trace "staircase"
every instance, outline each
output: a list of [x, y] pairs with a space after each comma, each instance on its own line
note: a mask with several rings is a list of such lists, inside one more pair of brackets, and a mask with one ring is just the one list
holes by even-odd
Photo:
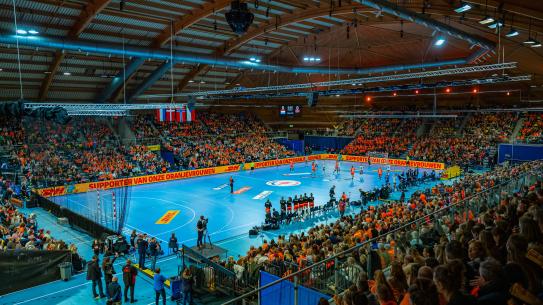
[[393, 132], [392, 135], [395, 136], [403, 129], [403, 127], [405, 124], [407, 120], [408, 119], [402, 119], [402, 121], [400, 123]]
[[129, 125], [126, 118], [125, 119], [124, 117], [119, 119], [118, 126], [116, 132], [119, 136], [121, 143], [126, 144], [124, 145], [135, 144], [136, 142], [136, 138]]
[[520, 118], [517, 122], [515, 127], [509, 139], [509, 143], [515, 143], [518, 134], [522, 128], [524, 124], [525, 119], [524, 118]]
[[459, 136], [461, 135], [465, 127], [471, 118], [472, 117], [472, 113], [468, 113], [468, 115], [464, 117], [464, 118], [460, 126], [456, 132], [456, 135]]
[[435, 123], [435, 121], [433, 120], [426, 119], [422, 122], [424, 123], [417, 129], [416, 134], [417, 138], [419, 138], [424, 135], [428, 134], [433, 130]]

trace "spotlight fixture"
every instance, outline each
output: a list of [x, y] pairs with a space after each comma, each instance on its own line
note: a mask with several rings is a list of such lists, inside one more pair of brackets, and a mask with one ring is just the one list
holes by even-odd
[[205, 84], [207, 82], [204, 81], [200, 81], [200, 84]]
[[510, 96], [510, 92], [509, 91], [505, 94], [508, 96]]
[[511, 27], [509, 32], [504, 36], [509, 37], [514, 37], [519, 35], [518, 29], [517, 31], [515, 28]]
[[334, 96], [339, 97], [340, 97], [340, 94], [337, 94]]
[[496, 20], [495, 19], [487, 15], [488, 16], [486, 16], [482, 19], [479, 21], [479, 23], [484, 25], [492, 23]]
[[496, 29], [498, 27], [502, 27], [503, 25], [504, 24], [500, 21], [497, 21], [493, 23], [488, 26], [491, 29]]
[[528, 40], [524, 41], [524, 44], [537, 44], [537, 41], [530, 37], [529, 36]]
[[472, 91], [472, 93], [476, 94], [477, 93], [480, 91], [476, 88], [475, 87]]
[[393, 96], [396, 97], [397, 95], [396, 91], [395, 93], [394, 91]]
[[20, 35], [25, 35], [29, 33], [25, 30], [21, 29], [17, 29], [16, 32], [16, 33]]
[[461, 2], [459, 6], [454, 9], [455, 12], [458, 13], [463, 13], [470, 10], [472, 8], [471, 4], [467, 3]]
[[369, 96], [367, 96], [366, 99], [367, 102], [371, 102], [372, 98]]
[[444, 37], [438, 37], [434, 44], [436, 46], [442, 46], [445, 42], [446, 41]]
[[3, 70], [3, 68], [0, 68], [0, 72], [4, 71]]
[[451, 91], [451, 89], [450, 88], [446, 88], [445, 91], [446, 93], [450, 93]]
[[194, 80], [190, 80], [187, 82], [191, 83], [194, 83]]
[[320, 62], [321, 60], [321, 58], [319, 57], [303, 57], [303, 61], [306, 62]]
[[32, 35], [36, 35], [40, 33], [39, 32], [33, 29], [30, 29], [29, 31], [28, 29], [28, 33]]
[[536, 41], [535, 40], [535, 44], [532, 44], [531, 47], [534, 48], [538, 48], [542, 46], [542, 44], [540, 42]]
[[71, 72], [65, 71], [67, 72], [63, 72], [63, 75], [66, 76], [71, 76]]
[[248, 60], [251, 62], [256, 63], [260, 63], [261, 61], [262, 60], [256, 57], [252, 57]]
[[419, 94], [419, 90], [417, 90], [419, 89], [415, 90], [415, 94]]

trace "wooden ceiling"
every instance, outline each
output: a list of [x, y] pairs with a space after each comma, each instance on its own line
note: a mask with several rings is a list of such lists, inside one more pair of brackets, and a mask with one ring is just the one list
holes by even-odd
[[[127, 46], [170, 49], [199, 54], [237, 58], [259, 57], [265, 63], [292, 66], [304, 66], [303, 56], [318, 56], [322, 61], [316, 65], [324, 67], [370, 67], [444, 60], [466, 57], [472, 53], [469, 43], [450, 37], [442, 48], [434, 48], [435, 33], [424, 26], [408, 22], [364, 6], [355, 1], [277, 0], [246, 0], [255, 16], [254, 22], [246, 34], [238, 36], [233, 33], [225, 20], [224, 13], [229, 10], [231, 0], [97, 0], [89, 1], [67, 0], [18, 0], [16, 4], [18, 28], [38, 30], [40, 36], [84, 41], [102, 44], [123, 43]], [[532, 74], [533, 82], [522, 85], [522, 91], [543, 85], [543, 48], [536, 49], [522, 44], [529, 37], [543, 41], [543, 1], [513, 0], [468, 0], [476, 7], [464, 14], [456, 14], [453, 10], [460, 2], [456, 0], [397, 0], [392, 2], [473, 34], [495, 41], [501, 47], [484, 60], [489, 64], [503, 60], [519, 62], [519, 68], [510, 73], [517, 75]], [[24, 98], [29, 100], [83, 102], [93, 102], [111, 82], [111, 76], [123, 74], [123, 70], [133, 59], [107, 55], [37, 48], [21, 47], [20, 54]], [[144, 94], [168, 94], [173, 89], [177, 92], [231, 88], [238, 84], [248, 87], [344, 78], [351, 76], [286, 74], [178, 63], [146, 90]], [[0, 45], [0, 100], [11, 100], [19, 98], [19, 69], [15, 45]], [[157, 60], [146, 60], [131, 74], [127, 75], [126, 86], [120, 86], [107, 100], [113, 102], [120, 101], [140, 86], [149, 75], [165, 63]], [[508, 38], [477, 22], [485, 15], [504, 17], [506, 25], [502, 31], [507, 32], [511, 24], [522, 33], [517, 37]], [[14, 33], [14, 19], [11, 1], [0, 1], [0, 34]]]

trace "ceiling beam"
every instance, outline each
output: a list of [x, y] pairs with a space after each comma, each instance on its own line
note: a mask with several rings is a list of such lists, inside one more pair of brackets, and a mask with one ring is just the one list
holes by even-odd
[[172, 26], [168, 26], [156, 37], [154, 45], [156, 47], [161, 47], [165, 44], [170, 41], [171, 37], [176, 35], [184, 29], [189, 27], [204, 18], [206, 18], [214, 13], [217, 13], [228, 6], [232, 0], [219, 0], [217, 1], [211, 2], [203, 4], [201, 9], [195, 11], [191, 14], [182, 16], [174, 21]]
[[[171, 40], [171, 37], [176, 35], [183, 30], [193, 25], [203, 19], [208, 17], [213, 14], [216, 13], [225, 8], [230, 4], [231, 0], [217, 0], [219, 1], [209, 2], [201, 5], [201, 8], [189, 14], [184, 15], [173, 21], [173, 24], [166, 26], [162, 32], [157, 35], [152, 44], [152, 46], [158, 48], [162, 47]], [[114, 101], [118, 99], [122, 90], [121, 90], [120, 85], [112, 94], [112, 96], [105, 96], [104, 94], [100, 95]], [[134, 71], [135, 72], [127, 76], [125, 81], [128, 82], [139, 68], [138, 66]], [[142, 85], [148, 86], [149, 81], [151, 81], [151, 86], [153, 79], [145, 80], [139, 85]], [[163, 69], [162, 72], [166, 73], [168, 71]], [[156, 74], [149, 74], [152, 75], [156, 76]], [[140, 66], [144, 63], [142, 62]]]
[[[273, 32], [294, 23], [322, 16], [328, 16], [330, 12], [330, 7], [318, 7], [310, 9], [297, 11], [297, 14], [282, 19], [276, 24], [270, 24], [256, 28], [239, 37], [235, 37], [226, 42], [222, 47], [217, 49], [215, 53], [217, 56], [221, 56], [230, 54], [246, 43], [262, 35]], [[197, 68], [195, 68], [184, 77], [180, 82], [178, 88], [178, 92], [183, 90], [190, 80], [197, 75], [196, 70], [206, 65], [201, 65]], [[340, 7], [334, 8], [334, 15], [352, 12], [353, 8], [358, 8], [361, 6], [356, 4], [354, 5], [347, 5]]]
[[[99, 13], [108, 6], [111, 0], [94, 0], [89, 2], [81, 12], [76, 22], [72, 27], [68, 34], [69, 39], [74, 39], [78, 37]], [[40, 88], [39, 95], [39, 100], [46, 100], [50, 87], [57, 72], [65, 56], [64, 52], [61, 50], [55, 51], [55, 56], [48, 70], [49, 74], [44, 79]]]

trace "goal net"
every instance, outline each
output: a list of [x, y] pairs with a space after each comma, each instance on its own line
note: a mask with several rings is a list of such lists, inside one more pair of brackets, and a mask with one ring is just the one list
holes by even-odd
[[118, 188], [105, 190], [93, 190], [85, 193], [51, 198], [52, 201], [84, 217], [93, 222], [120, 234], [125, 225], [130, 203], [131, 192], [130, 187], [122, 187]]
[[[371, 151], [367, 153], [367, 156], [372, 159], [372, 163], [374, 163], [373, 160], [374, 158], [384, 159], [385, 168], [389, 170], [390, 170], [389, 158], [389, 154], [386, 152]], [[380, 161], [379, 163], [381, 163]]]

